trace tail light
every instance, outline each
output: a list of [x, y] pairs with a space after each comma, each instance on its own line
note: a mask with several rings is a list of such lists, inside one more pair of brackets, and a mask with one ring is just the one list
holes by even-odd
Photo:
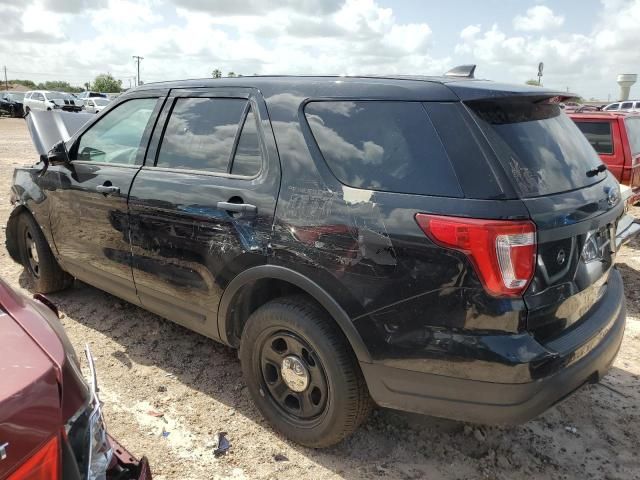
[[61, 448], [59, 435], [57, 435], [50, 440], [39, 450], [24, 462], [7, 480], [56, 480], [60, 478], [61, 474]]
[[416, 221], [425, 234], [436, 243], [444, 247], [457, 250], [466, 254], [474, 266], [485, 289], [493, 296], [519, 296], [525, 291], [534, 274], [536, 253], [536, 242], [535, 225], [529, 221], [511, 221], [472, 219], [456, 217], [439, 216], [419, 213], [416, 217]]

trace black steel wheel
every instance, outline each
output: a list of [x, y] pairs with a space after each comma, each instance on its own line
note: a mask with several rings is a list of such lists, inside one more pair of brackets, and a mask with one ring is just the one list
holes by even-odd
[[37, 280], [40, 276], [39, 256], [36, 243], [33, 232], [29, 225], [25, 225], [23, 232], [23, 241], [25, 246], [26, 262], [24, 266], [28, 269], [30, 274]]
[[262, 374], [263, 391], [266, 390], [276, 405], [282, 410], [283, 414], [289, 415], [295, 421], [312, 421], [323, 414], [327, 404], [328, 393], [328, 385], [323, 365], [318, 355], [308, 343], [294, 332], [284, 331], [278, 331], [267, 336], [260, 348], [260, 355], [255, 358], [260, 361], [260, 367]]
[[336, 444], [357, 429], [368, 415], [372, 405], [367, 388], [356, 358], [345, 336], [335, 322], [324, 309], [307, 296], [296, 295], [276, 299], [268, 302], [251, 314], [244, 327], [241, 340], [240, 355], [244, 377], [250, 394], [257, 407], [274, 428], [293, 441], [309, 447], [320, 448]]
[[18, 217], [15, 233], [17, 240], [21, 262], [36, 292], [49, 293], [67, 288], [72, 283], [72, 277], [62, 270], [55, 258], [42, 231], [32, 215], [25, 211]]

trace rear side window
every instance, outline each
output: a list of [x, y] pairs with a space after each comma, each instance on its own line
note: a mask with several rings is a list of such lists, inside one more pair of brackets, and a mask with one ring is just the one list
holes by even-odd
[[613, 142], [610, 122], [597, 122], [577, 121], [576, 119], [575, 123], [585, 136], [597, 153], [602, 154], [613, 154]]
[[517, 190], [522, 197], [535, 197], [558, 193], [581, 188], [594, 184], [604, 178], [603, 174], [589, 177], [586, 172], [602, 163], [595, 151], [571, 119], [563, 113], [558, 105], [538, 102], [506, 100], [502, 101], [476, 101], [467, 103], [494, 149], [507, 174], [511, 176]]
[[175, 103], [166, 127], [158, 155], [156, 166], [168, 168], [195, 170], [222, 173], [227, 173], [232, 151], [240, 120], [247, 102], [241, 99], [223, 98], [178, 98]]
[[626, 128], [631, 150], [633, 155], [640, 154], [640, 118], [636, 117], [632, 117], [630, 118], [626, 118], [625, 121]]
[[631, 109], [633, 106], [633, 102], [625, 102], [621, 104], [620, 109]]
[[249, 109], [242, 128], [236, 149], [232, 166], [231, 173], [235, 175], [250, 176], [254, 176], [258, 174], [261, 168], [262, 162], [256, 119], [252, 109]]
[[457, 179], [443, 146], [422, 104], [417, 102], [359, 101], [310, 102], [305, 108], [305, 116], [320, 150], [330, 169], [340, 182], [351, 187], [402, 193], [457, 197], [461, 197], [462, 193]]

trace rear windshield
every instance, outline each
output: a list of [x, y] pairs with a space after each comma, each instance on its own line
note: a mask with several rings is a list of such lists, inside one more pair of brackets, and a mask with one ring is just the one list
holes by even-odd
[[575, 123], [585, 136], [597, 153], [602, 154], [613, 154], [613, 145], [611, 127], [610, 122], [596, 122], [575, 120]]
[[365, 101], [323, 101], [308, 103], [305, 108], [305, 115], [318, 146], [330, 169], [340, 182], [351, 187], [402, 193], [455, 197], [462, 197], [460, 186], [442, 143], [422, 104], [417, 102]]
[[586, 172], [602, 163], [595, 151], [571, 119], [563, 113], [558, 105], [523, 101], [517, 102], [513, 101], [477, 101], [467, 103], [493, 147], [504, 168], [514, 181], [515, 186], [522, 197], [537, 197], [582, 188], [595, 183], [604, 178], [604, 174], [589, 177]]
[[636, 117], [630, 117], [625, 120], [628, 138], [629, 138], [630, 147], [633, 155], [640, 154], [640, 118]]

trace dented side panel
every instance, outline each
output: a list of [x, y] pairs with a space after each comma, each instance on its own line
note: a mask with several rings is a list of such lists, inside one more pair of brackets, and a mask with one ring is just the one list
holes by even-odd
[[[460, 215], [464, 211], [467, 216], [521, 219], [529, 216], [520, 200], [491, 201], [409, 195], [352, 188], [339, 183], [327, 167], [304, 120], [301, 105], [309, 97], [292, 94], [271, 96], [267, 101], [283, 167], [282, 185], [276, 213], [270, 263], [292, 269], [313, 279], [337, 301], [350, 317], [374, 360], [390, 363], [401, 357], [405, 368], [432, 371], [439, 368], [436, 360], [444, 355], [463, 354], [469, 347], [469, 336], [452, 334], [456, 331], [472, 335], [495, 332], [519, 332], [525, 324], [525, 305], [521, 299], [496, 299], [487, 295], [468, 260], [458, 252], [449, 252], [433, 244], [418, 227], [414, 219], [416, 212], [436, 212], [440, 214]], [[462, 362], [458, 370], [469, 368]]]

